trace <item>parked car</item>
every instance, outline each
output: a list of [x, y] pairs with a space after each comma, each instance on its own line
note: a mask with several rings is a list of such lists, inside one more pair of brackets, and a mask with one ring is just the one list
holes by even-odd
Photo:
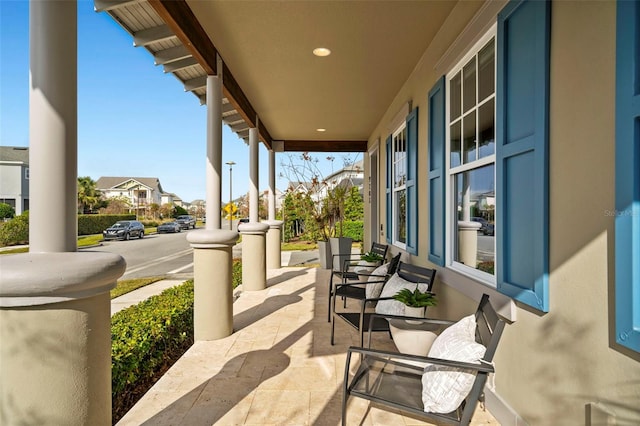
[[239, 220], [237, 226], [239, 226], [244, 223], [249, 223], [250, 221], [250, 219], [248, 218], [242, 218], [240, 219]]
[[176, 219], [176, 220], [180, 225], [182, 229], [187, 229], [191, 228], [195, 229], [196, 222], [195, 217], [194, 217], [190, 215], [179, 215]]
[[160, 233], [172, 233], [181, 232], [181, 226], [177, 221], [173, 221], [171, 222], [167, 222], [160, 224], [157, 228], [157, 232]]
[[119, 221], [110, 227], [103, 231], [103, 239], [106, 240], [118, 239], [121, 240], [128, 240], [132, 237], [144, 238], [144, 226], [141, 222], [132, 220], [133, 221]]
[[494, 228], [494, 224], [489, 222], [485, 219], [481, 217], [471, 217], [472, 221], [477, 222], [481, 224], [481, 226], [478, 231], [483, 233], [483, 235], [487, 235], [492, 236], [495, 234]]

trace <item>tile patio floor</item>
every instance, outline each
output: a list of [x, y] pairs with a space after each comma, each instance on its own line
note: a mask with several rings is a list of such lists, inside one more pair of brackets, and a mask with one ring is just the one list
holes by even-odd
[[[326, 320], [328, 271], [316, 268], [284, 268], [268, 272], [268, 289], [257, 292], [243, 292], [234, 304], [234, 333], [226, 338], [209, 342], [196, 342], [187, 352], [120, 421], [118, 425], [338, 425], [341, 420], [341, 387], [347, 347], [358, 344], [359, 339], [355, 330], [340, 321], [336, 322], [336, 346], [329, 345], [330, 325]], [[424, 425], [428, 423], [378, 409], [361, 399], [351, 398], [348, 411], [348, 425]], [[499, 424], [488, 412], [478, 408], [472, 422], [474, 426]], [[373, 348], [393, 348], [393, 344], [385, 333], [376, 333]]]

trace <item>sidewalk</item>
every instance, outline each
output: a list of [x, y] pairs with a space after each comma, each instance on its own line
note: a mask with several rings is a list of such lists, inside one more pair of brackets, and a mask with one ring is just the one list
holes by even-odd
[[[141, 302], [152, 296], [159, 294], [166, 289], [183, 283], [186, 280], [165, 279], [148, 285], [135, 290], [118, 297], [111, 300], [111, 314], [112, 316], [121, 310]], [[281, 264], [283, 268], [289, 266], [305, 266], [305, 264], [313, 264], [319, 262], [317, 249], [309, 251], [283, 251], [281, 254]], [[237, 244], [238, 248], [234, 247], [234, 251], [239, 252], [241, 258], [241, 244]]]

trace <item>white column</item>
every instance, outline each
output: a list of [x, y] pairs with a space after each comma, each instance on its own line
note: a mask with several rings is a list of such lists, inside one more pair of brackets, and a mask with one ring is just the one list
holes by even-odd
[[222, 158], [222, 62], [218, 56], [218, 76], [207, 76], [207, 136], [206, 145], [207, 149], [206, 176], [206, 211], [207, 219], [205, 229], [189, 233], [187, 238], [194, 250], [194, 337], [197, 341], [221, 339], [230, 335], [233, 331], [232, 249], [239, 236], [237, 232], [221, 229], [221, 203], [222, 191], [221, 184]]
[[268, 212], [269, 216], [266, 222], [269, 226], [266, 239], [266, 265], [267, 269], [277, 269], [281, 267], [281, 231], [283, 222], [276, 219], [275, 192], [276, 188], [275, 183], [275, 151], [271, 150], [269, 152], [269, 199]]
[[276, 189], [275, 178], [275, 153], [272, 149], [269, 152], [269, 182], [268, 205], [268, 220], [273, 222], [276, 218], [276, 212], [275, 193]]
[[249, 129], [249, 140], [250, 156], [249, 160], [250, 170], [249, 213], [250, 222], [241, 224], [239, 230], [243, 237], [242, 244], [242, 254], [243, 270], [242, 275], [243, 289], [250, 291], [261, 290], [266, 288], [266, 233], [269, 227], [268, 225], [258, 222], [258, 211], [259, 205], [258, 188], [259, 184], [258, 179], [258, 121], [256, 118], [256, 126]]
[[0, 409], [3, 424], [48, 423], [71, 425], [111, 425], [111, 348], [109, 291], [124, 272], [126, 265], [119, 255], [100, 252], [77, 252], [77, 89], [76, 61], [77, 53], [77, 4], [73, 1], [34, 1], [30, 6], [30, 253], [0, 257], [0, 378]]
[[259, 170], [258, 165], [259, 161], [259, 147], [257, 123], [256, 122], [256, 127], [249, 129], [250, 168], [250, 180], [249, 203], [249, 216], [250, 222], [258, 222], [259, 200]]
[[207, 133], [206, 150], [207, 154], [206, 163], [206, 219], [206, 230], [221, 229], [221, 199], [222, 147], [222, 76], [207, 76], [206, 100], [207, 104]]
[[30, 3], [30, 92], [29, 96], [30, 130], [30, 250], [34, 252], [73, 252], [77, 247], [77, 43], [76, 2], [55, 2], [45, 1]]

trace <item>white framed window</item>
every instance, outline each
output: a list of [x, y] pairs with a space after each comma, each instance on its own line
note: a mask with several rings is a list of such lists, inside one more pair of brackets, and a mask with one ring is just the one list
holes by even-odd
[[403, 122], [392, 135], [392, 192], [393, 244], [403, 249], [406, 249], [407, 237], [407, 136], [406, 122]]
[[495, 201], [496, 175], [495, 159], [496, 73], [496, 28], [494, 25], [446, 75], [446, 145], [447, 194], [446, 217], [447, 239], [447, 262], [448, 266], [492, 286], [496, 285]]

